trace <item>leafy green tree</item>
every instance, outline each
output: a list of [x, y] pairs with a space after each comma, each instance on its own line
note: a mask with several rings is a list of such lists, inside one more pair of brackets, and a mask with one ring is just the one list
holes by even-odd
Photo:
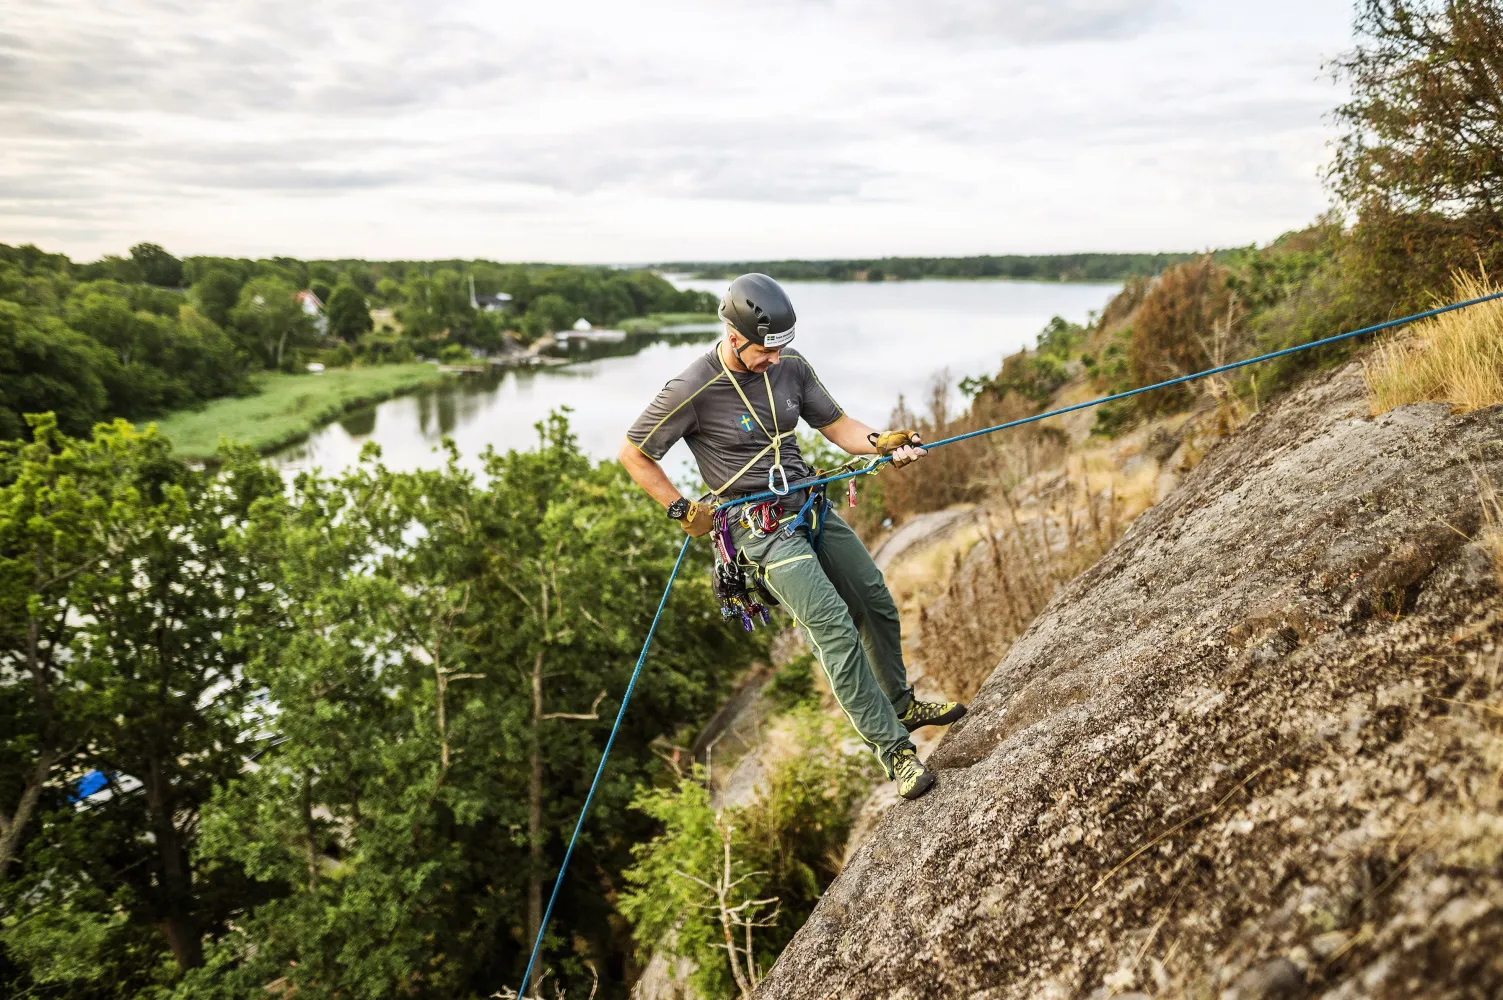
[[[276, 625], [277, 611], [241, 541], [242, 526], [256, 502], [282, 493], [280, 477], [249, 454], [229, 453], [218, 476], [197, 475], [170, 458], [168, 442], [121, 422], [99, 428], [90, 442], [64, 439], [44, 419], [32, 445], [9, 446], [2, 456], [7, 484], [0, 498], [0, 598], [12, 604], [0, 653], [36, 693], [19, 716], [29, 727], [19, 762], [8, 745], [7, 778], [30, 765], [26, 795], [40, 777], [44, 804], [24, 851], [21, 875], [6, 889], [14, 920], [2, 933], [8, 951], [31, 964], [31, 979], [46, 983], [81, 978], [66, 971], [99, 948], [125, 948], [137, 966], [116, 971], [126, 979], [153, 978], [167, 956], [179, 971], [201, 964], [203, 935], [221, 926], [228, 901], [241, 905], [256, 892], [235, 869], [204, 870], [192, 862], [199, 808], [213, 790], [242, 769], [257, 744], [241, 637]], [[64, 797], [72, 779], [89, 771], [105, 776], [110, 796], [78, 809]]]
[[240, 346], [270, 368], [282, 368], [288, 347], [311, 345], [314, 339], [314, 331], [311, 319], [296, 301], [293, 286], [276, 279], [263, 277], [251, 280], [241, 289], [237, 304], [230, 314], [230, 323], [240, 336]]
[[175, 288], [181, 286], [183, 274], [183, 266], [181, 261], [156, 244], [143, 242], [132, 246], [130, 251], [131, 259], [139, 270], [142, 280], [150, 284], [162, 287]]
[[1345, 129], [1327, 177], [1342, 204], [1359, 216], [1347, 265], [1370, 298], [1378, 300], [1374, 315], [1428, 301], [1427, 295], [1448, 288], [1450, 269], [1482, 267], [1495, 273], [1503, 264], [1498, 233], [1503, 230], [1503, 96], [1498, 83], [1503, 61], [1503, 8], [1491, 0], [1362, 0], [1357, 5], [1357, 46], [1335, 62], [1350, 85], [1352, 97], [1335, 112]]
[[206, 273], [194, 283], [190, 291], [191, 297], [202, 314], [221, 327], [228, 325], [230, 312], [236, 305], [242, 283], [238, 275], [226, 269], [214, 268]]
[[329, 322], [329, 330], [332, 335], [346, 341], [354, 341], [374, 327], [363, 293], [353, 285], [343, 284], [336, 288], [327, 300], [326, 311]]
[[579, 318], [578, 309], [560, 294], [550, 292], [539, 297], [533, 302], [524, 318], [524, 329], [536, 328], [540, 333], [549, 333], [569, 328], [575, 320]]
[[[246, 668], [276, 708], [277, 744], [223, 790], [205, 821], [200, 863], [242, 870], [279, 897], [235, 916], [235, 929], [212, 944], [206, 965], [179, 988], [182, 997], [238, 997], [281, 979], [307, 997], [460, 996], [486, 992], [520, 974], [537, 916], [529, 902], [547, 889], [593, 772], [609, 721], [679, 543], [617, 463], [591, 465], [559, 416], [542, 425], [538, 450], [487, 456], [483, 486], [457, 463], [432, 472], [394, 473], [372, 460], [337, 482], [303, 476], [289, 499], [264, 504], [252, 541], [259, 563], [278, 566], [278, 605], [289, 615], [287, 627], [256, 642]], [[549, 936], [548, 961], [569, 982], [589, 984], [587, 961], [611, 981], [610, 880], [629, 862], [628, 845], [646, 834], [645, 820], [626, 811], [632, 788], [650, 772], [647, 744], [667, 727], [707, 717], [732, 676], [756, 651], [720, 625], [698, 571], [670, 604], [653, 659], [653, 683], [640, 688], [563, 895], [570, 926]]]
[[837, 874], [837, 863], [852, 824], [854, 806], [869, 787], [876, 768], [869, 756], [846, 756], [830, 721], [811, 708], [799, 706], [791, 715], [800, 751], [773, 768], [765, 787], [749, 805], [716, 812], [703, 785], [704, 773], [698, 768], [672, 786], [642, 789], [632, 805], [662, 824], [660, 834], [633, 849], [637, 864], [624, 873], [632, 888], [622, 896], [620, 911], [631, 921], [642, 961], [659, 947], [693, 962], [692, 985], [706, 998], [750, 997], [756, 982], [812, 911], [822, 891]]
[[402, 302], [402, 288], [400, 284], [391, 278], [382, 278], [376, 284], [376, 293], [382, 302], [393, 304]]
[[0, 440], [17, 439], [25, 432], [24, 413], [53, 411], [65, 432], [84, 435], [95, 421], [105, 418], [109, 399], [101, 373], [112, 361], [107, 351], [89, 338], [66, 327], [61, 320], [25, 309], [14, 303], [0, 300]]

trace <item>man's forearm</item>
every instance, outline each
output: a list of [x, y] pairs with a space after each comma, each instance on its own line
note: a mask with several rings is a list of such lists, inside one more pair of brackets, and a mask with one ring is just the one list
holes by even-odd
[[820, 429], [821, 434], [838, 447], [852, 455], [866, 455], [875, 454], [875, 449], [867, 436], [874, 433], [875, 429], [848, 415], [843, 415], [833, 423]]
[[680, 498], [681, 494], [657, 462], [634, 446], [629, 440], [625, 440], [618, 452], [618, 458], [636, 484], [666, 508]]

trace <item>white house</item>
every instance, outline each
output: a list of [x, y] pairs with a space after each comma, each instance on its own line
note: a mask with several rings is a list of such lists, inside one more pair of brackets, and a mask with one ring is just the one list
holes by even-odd
[[327, 317], [324, 312], [324, 305], [315, 293], [310, 289], [305, 289], [296, 293], [295, 298], [304, 313], [314, 318], [314, 325], [320, 336], [327, 336], [328, 328]]
[[581, 316], [573, 325], [572, 330], [579, 332], [589, 332], [592, 328], [592, 324], [586, 319]]

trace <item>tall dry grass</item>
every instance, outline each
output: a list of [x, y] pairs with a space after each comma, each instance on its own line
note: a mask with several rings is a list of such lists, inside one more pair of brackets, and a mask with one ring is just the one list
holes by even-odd
[[[1380, 344], [1363, 366], [1372, 410], [1375, 415], [1406, 403], [1437, 401], [1453, 403], [1455, 412], [1465, 412], [1503, 403], [1503, 298], [1438, 316]], [[1457, 299], [1471, 299], [1499, 290], [1485, 276], [1458, 274], [1453, 279]]]
[[1490, 480], [1479, 478], [1478, 484], [1483, 516], [1483, 524], [1480, 537], [1485, 549], [1489, 553], [1500, 590], [1503, 590], [1503, 499], [1494, 483]]
[[1020, 504], [1009, 492], [1002, 493], [1002, 510], [978, 512], [981, 540], [963, 560], [957, 552], [949, 586], [940, 599], [922, 605], [919, 614], [919, 636], [926, 673], [949, 697], [969, 700], [1011, 645], [1045, 607], [1057, 589], [1093, 563], [1115, 543], [1128, 521], [1151, 502], [1141, 496], [1123, 497], [1116, 477], [1093, 483], [1082, 462], [1075, 475], [1067, 475], [1034, 503]]
[[[882, 474], [882, 511], [896, 523], [919, 513], [944, 509], [954, 504], [980, 501], [997, 489], [1009, 489], [1029, 476], [1060, 463], [1067, 449], [1067, 439], [1057, 429], [1031, 424], [1013, 429], [1004, 435], [990, 435], [959, 442], [933, 452], [920, 463], [903, 470], [889, 470]], [[926, 415], [915, 414], [901, 398], [891, 417], [890, 426], [915, 428], [930, 442], [1029, 416], [1039, 411], [1037, 405], [1010, 394], [1000, 400], [984, 395], [976, 398], [964, 413], [951, 414], [949, 404], [950, 377], [947, 371], [932, 380]]]

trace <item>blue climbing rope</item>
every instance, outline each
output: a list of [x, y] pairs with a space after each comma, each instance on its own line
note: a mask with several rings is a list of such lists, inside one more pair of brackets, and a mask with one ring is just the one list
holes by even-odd
[[607, 763], [609, 755], [625, 714], [634, 688], [643, 667], [648, 650], [674, 583], [688, 550], [690, 537], [686, 535], [630, 678], [596, 772], [567, 848], [546, 907], [521, 985], [517, 992], [519, 1000], [524, 997], [561, 886], [575, 846]]
[[[1314, 341], [1138, 388], [957, 435], [924, 445], [929, 450], [1078, 410], [1111, 402], [1327, 345], [1497, 299], [1503, 298], [1503, 292], [1496, 292]], [[520, 1000], [524, 997], [571, 857], [591, 805], [662, 613], [687, 551], [690, 539], [686, 536], [623, 696], [622, 702], [558, 873], [517, 996]], [[891, 461], [891, 457], [882, 457], [860, 468], [824, 477], [811, 478], [790, 484], [789, 489], [794, 490], [840, 481], [867, 474]], [[773, 498], [778, 495], [770, 491], [722, 503], [717, 509]]]
[[[1304, 351], [1332, 344], [1359, 336], [1425, 319], [1503, 297], [1503, 291], [1463, 301], [1265, 354], [1172, 379], [953, 436], [922, 446], [929, 450], [1086, 408], [1100, 405]], [[883, 457], [859, 468], [824, 477], [795, 481], [788, 486], [790, 491], [844, 480], [871, 473], [876, 468], [891, 461], [891, 457]], [[774, 498], [777, 494], [768, 491], [726, 502], [719, 507], [728, 507]]]

